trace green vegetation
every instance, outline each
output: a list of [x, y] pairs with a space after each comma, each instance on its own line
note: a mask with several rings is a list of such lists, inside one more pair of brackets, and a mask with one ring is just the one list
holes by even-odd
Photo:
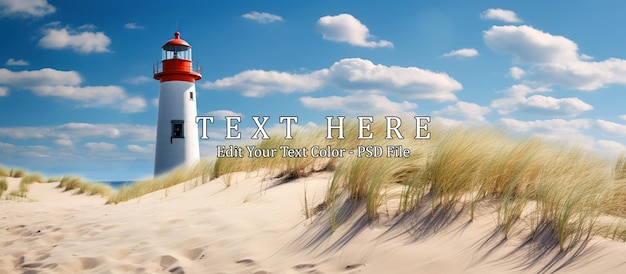
[[[411, 135], [401, 131], [406, 139], [385, 139], [386, 132], [383, 124], [372, 124], [371, 131], [376, 137], [370, 140], [357, 139], [359, 129], [357, 123], [347, 123], [344, 130], [345, 139], [326, 139], [326, 130], [296, 130], [291, 140], [276, 138], [261, 141], [254, 146], [258, 153], [257, 157], [249, 157], [246, 146], [242, 146], [242, 157], [219, 158], [214, 161], [203, 160], [194, 166], [182, 166], [167, 174], [151, 179], [141, 180], [115, 191], [104, 185], [83, 182], [80, 178], [66, 176], [59, 180], [59, 187], [66, 191], [75, 190], [77, 194], [97, 194], [108, 198], [107, 204], [116, 204], [185, 182], [196, 186], [222, 176], [227, 187], [231, 186], [233, 173], [264, 170], [273, 178], [282, 178], [285, 182], [325, 170], [333, 172], [323, 204], [313, 207], [308, 202], [305, 187], [304, 210], [307, 219], [323, 210], [329, 211], [331, 227], [335, 229], [341, 222], [337, 219], [338, 211], [345, 205], [362, 207], [368, 219], [379, 219], [380, 213], [391, 208], [399, 215], [418, 210], [430, 210], [434, 213], [455, 214], [466, 212], [472, 221], [480, 204], [496, 209], [499, 228], [505, 240], [510, 237], [513, 230], [522, 229], [531, 237], [548, 234], [558, 241], [560, 250], [568, 250], [595, 235], [626, 241], [626, 154], [612, 161], [578, 147], [557, 144], [537, 138], [516, 138], [494, 128], [468, 128], [458, 127], [445, 130], [431, 128], [432, 140], [414, 140]], [[310, 148], [314, 146], [341, 148], [354, 151], [360, 146], [377, 146], [385, 149], [396, 144], [410, 151], [410, 157], [387, 157], [384, 152], [382, 157], [358, 157], [358, 153], [345, 153], [342, 158], [312, 157]], [[9, 195], [24, 196], [28, 185], [34, 181], [43, 182], [41, 175], [24, 176], [25, 172], [11, 170], [8, 175], [23, 177], [19, 190]], [[284, 145], [294, 148], [308, 148], [307, 157], [282, 157], [283, 151], [278, 147]]]
[[[345, 139], [325, 139], [325, 131], [296, 131], [293, 141], [276, 138], [262, 141], [256, 147], [260, 149], [277, 149], [281, 144], [292, 147], [331, 146], [354, 150], [360, 145], [386, 147], [390, 145], [401, 145], [411, 151], [411, 158], [357, 157], [356, 153], [336, 158], [284, 158], [279, 155], [271, 158], [250, 158], [244, 150], [244, 158], [220, 158], [216, 160], [211, 178], [223, 176], [228, 187], [231, 183], [228, 173], [269, 169], [274, 177], [299, 178], [321, 170], [334, 170], [323, 207], [331, 212], [331, 224], [337, 225], [336, 212], [344, 203], [363, 206], [368, 218], [375, 219], [383, 208], [396, 207], [398, 215], [425, 207], [433, 211], [441, 209], [452, 214], [457, 208], [466, 208], [472, 220], [479, 204], [489, 203], [496, 205], [499, 226], [506, 240], [520, 219], [524, 219], [532, 236], [548, 230], [558, 240], [561, 251], [573, 246], [596, 234], [619, 239], [626, 238], [626, 225], [599, 223], [598, 219], [603, 216], [614, 216], [620, 223], [626, 215], [626, 154], [613, 163], [595, 154], [573, 146], [559, 145], [537, 138], [514, 138], [494, 128], [455, 128], [433, 132], [431, 140], [398, 139], [384, 140], [385, 128], [380, 124], [372, 124], [373, 140], [358, 140], [358, 124], [352, 123], [345, 126]], [[305, 204], [305, 214], [309, 217], [309, 206]]]
[[46, 183], [60, 182], [61, 180], [61, 178], [55, 177], [52, 177], [48, 178], [48, 179]]
[[113, 193], [114, 192], [113, 188], [108, 185], [100, 183], [88, 182], [81, 182], [79, 187], [75, 194], [99, 195], [102, 197], [107, 197]]
[[[525, 209], [533, 212], [526, 216], [530, 224], [531, 236], [546, 230], [553, 231], [562, 251], [596, 234], [603, 234], [597, 223], [598, 218], [605, 215], [624, 216], [626, 205], [626, 180], [623, 180], [625, 157], [619, 158], [613, 173], [609, 162], [594, 154], [575, 147], [558, 146], [539, 139], [515, 139], [493, 129], [468, 129], [456, 128], [443, 132], [438, 132], [432, 140], [418, 146], [406, 145], [412, 149], [411, 159], [389, 158], [372, 159], [348, 157], [338, 166], [330, 185], [325, 204], [328, 209], [339, 208], [332, 203], [362, 200], [369, 218], [377, 218], [379, 207], [398, 200], [400, 213], [427, 206], [432, 210], [441, 209], [451, 210], [458, 205], [469, 205], [469, 213], [472, 219], [478, 203], [496, 201], [498, 212], [498, 221], [506, 239]], [[389, 195], [398, 186], [402, 189], [399, 196]], [[614, 231], [614, 235], [623, 235], [626, 231]], [[344, 201], [336, 201], [339, 196]]]
[[25, 175], [21, 178], [19, 186], [19, 192], [21, 193], [20, 197], [26, 197], [26, 193], [27, 193], [29, 189], [28, 186], [29, 185], [35, 182], [40, 182], [38, 183], [44, 182], [44, 179], [42, 175], [38, 174], [28, 174], [30, 175]]
[[[308, 157], [282, 157], [283, 152], [279, 147], [284, 145], [293, 148], [309, 148], [315, 145], [320, 145], [326, 142], [318, 143], [316, 142], [324, 138], [323, 132], [315, 130], [296, 130], [292, 133], [293, 139], [287, 140], [280, 138], [273, 138], [264, 140], [257, 144], [248, 146], [259, 154], [255, 157], [249, 157], [249, 152], [244, 145], [243, 158], [218, 158], [215, 162], [211, 175], [211, 180], [223, 176], [226, 186], [231, 186], [231, 174], [240, 171], [254, 171], [262, 169], [266, 169], [272, 171], [275, 177], [285, 177], [289, 179], [293, 179], [307, 176], [314, 172], [333, 168], [336, 162], [328, 159]], [[285, 133], [269, 132], [269, 136], [279, 136]], [[265, 157], [271, 155], [273, 149], [274, 157]]]
[[0, 197], [2, 196], [3, 192], [7, 190], [8, 188], [8, 184], [6, 178], [2, 177], [4, 178], [0, 178]]
[[56, 188], [62, 188], [64, 192], [65, 191], [68, 191], [76, 189], [80, 187], [83, 182], [81, 178], [79, 177], [68, 176], [64, 176], [59, 182], [59, 184]]
[[25, 170], [21, 169], [13, 170], [15, 169], [10, 169], [8, 176], [11, 177], [18, 178], [22, 177], [26, 174]]
[[[77, 190], [73, 193], [76, 194], [99, 195], [103, 197], [107, 197], [114, 192], [112, 188], [108, 185], [100, 183], [88, 182], [85, 181], [79, 177], [69, 176], [65, 176], [60, 179], [55, 181], [59, 182], [57, 188], [61, 188], [65, 191]], [[54, 181], [49, 179], [49, 182]]]
[[614, 168], [614, 174], [615, 180], [622, 180], [626, 179], [626, 154], [622, 154], [616, 161]]
[[195, 186], [208, 182], [210, 178], [211, 170], [213, 170], [213, 163], [206, 160], [202, 160], [195, 165], [190, 167], [186, 166], [182, 166], [164, 175], [154, 178], [135, 182], [128, 186], [124, 186], [116, 192], [112, 192], [109, 197], [107, 204], [115, 204], [145, 195], [146, 194], [173, 186], [190, 180], [195, 180], [192, 185]]
[[9, 176], [9, 172], [2, 166], [0, 166], [0, 177], [5, 177]]
[[8, 195], [7, 199], [14, 199], [15, 197], [26, 198], [26, 192], [24, 192], [17, 190], [12, 190]]

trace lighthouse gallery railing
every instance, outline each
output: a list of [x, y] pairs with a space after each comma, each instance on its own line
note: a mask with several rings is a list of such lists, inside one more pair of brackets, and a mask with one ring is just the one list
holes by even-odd
[[[201, 64], [195, 61], [192, 61], [191, 64], [191, 71], [194, 72], [201, 74], [202, 74], [202, 68]], [[163, 63], [164, 62], [160, 61], [153, 65], [153, 74], [162, 73], [163, 71]]]

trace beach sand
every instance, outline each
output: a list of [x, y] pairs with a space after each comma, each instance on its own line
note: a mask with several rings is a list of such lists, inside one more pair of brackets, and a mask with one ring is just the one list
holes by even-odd
[[59, 183], [31, 184], [27, 199], [5, 199], [7, 193], [19, 186], [19, 179], [8, 178], [9, 188], [0, 200], [0, 273], [512, 273], [519, 272], [530, 273], [558, 271], [564, 273], [626, 273], [626, 244], [597, 237], [580, 249], [560, 254], [552, 239], [525, 242], [524, 223], [520, 222], [511, 238], [505, 241], [496, 227], [497, 213], [488, 203], [481, 205], [474, 220], [470, 221], [468, 213], [464, 211], [442, 214], [428, 210], [418, 210], [400, 217], [394, 217], [393, 207], [383, 209], [378, 220], [368, 220], [357, 205], [347, 204], [335, 211], [339, 225], [335, 231], [331, 230], [329, 211], [306, 219], [305, 208], [312, 210], [323, 201], [332, 172], [318, 172], [309, 177], [292, 180], [276, 179], [261, 172], [235, 173], [230, 188], [220, 178], [194, 188], [192, 182], [185, 183], [116, 205], [105, 205], [105, 199], [98, 196], [73, 195], [55, 187]]

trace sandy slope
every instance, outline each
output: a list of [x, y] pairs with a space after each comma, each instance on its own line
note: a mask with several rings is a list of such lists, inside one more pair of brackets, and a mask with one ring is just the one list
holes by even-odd
[[[379, 220], [369, 222], [351, 203], [337, 210], [340, 227], [332, 233], [328, 214], [320, 214], [306, 221], [304, 213], [305, 188], [310, 209], [323, 200], [331, 173], [318, 173], [311, 177], [287, 182], [276, 179], [265, 179], [262, 173], [240, 173], [235, 176], [233, 185], [227, 188], [221, 178], [189, 190], [191, 183], [184, 184], [118, 205], [104, 205], [103, 198], [65, 193], [55, 188], [56, 184], [32, 184], [29, 193], [30, 201], [0, 200], [0, 273], [286, 273], [484, 273], [560, 271], [567, 273], [626, 273], [626, 244], [596, 238], [580, 253], [559, 254], [549, 239], [524, 245], [521, 237], [502, 241], [502, 234], [494, 230], [496, 217], [489, 205], [484, 205], [475, 221], [469, 223], [468, 214], [434, 214], [430, 211], [412, 213], [402, 218], [387, 217], [384, 212]], [[10, 190], [20, 182], [16, 179], [10, 179]]]

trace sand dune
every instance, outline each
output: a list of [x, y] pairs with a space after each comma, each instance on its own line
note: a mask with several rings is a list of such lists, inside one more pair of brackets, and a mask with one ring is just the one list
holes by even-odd
[[[311, 210], [322, 202], [332, 172], [319, 172], [310, 177], [289, 181], [271, 178], [262, 172], [236, 173], [229, 188], [221, 178], [191, 189], [191, 183], [185, 183], [116, 205], [105, 205], [105, 199], [96, 196], [74, 195], [56, 188], [56, 184], [31, 184], [27, 199], [0, 200], [0, 273], [494, 273], [513, 272], [626, 273], [626, 244], [595, 237], [581, 250], [561, 254], [550, 239], [526, 242], [523, 222], [516, 229], [515, 236], [505, 241], [496, 229], [497, 215], [488, 203], [481, 204], [475, 219], [470, 222], [469, 217], [460, 207], [444, 214], [429, 209], [418, 210], [402, 217], [394, 217], [392, 207], [383, 211], [378, 219], [370, 222], [358, 206], [349, 203], [336, 210], [338, 229], [332, 232], [328, 211], [305, 219], [305, 208]], [[9, 178], [9, 190], [17, 188], [20, 180]]]

